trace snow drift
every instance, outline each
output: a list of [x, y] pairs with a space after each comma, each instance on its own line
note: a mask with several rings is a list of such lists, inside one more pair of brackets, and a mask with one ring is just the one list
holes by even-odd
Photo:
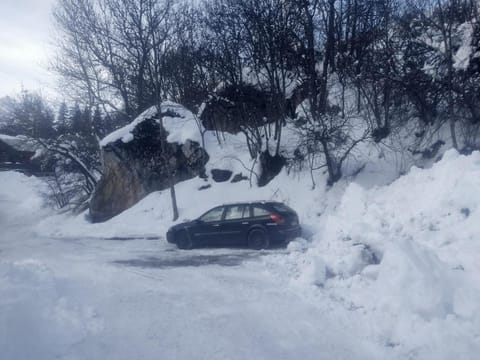
[[479, 213], [480, 193], [480, 152], [475, 152], [470, 156], [462, 156], [453, 150], [445, 152], [442, 160], [429, 169], [412, 168], [410, 172], [387, 186], [365, 189], [354, 183], [348, 185], [336, 208], [327, 215], [322, 229], [314, 234], [310, 246], [306, 250], [296, 245], [290, 247], [291, 253], [287, 256], [276, 256], [267, 260], [267, 265], [282, 276], [289, 275], [293, 284], [303, 289], [310, 284], [353, 311], [364, 313], [366, 323], [372, 324], [380, 341], [395, 348], [402, 357], [414, 353], [414, 358], [471, 358], [467, 349], [479, 350], [480, 342], [480, 261], [480, 218]]

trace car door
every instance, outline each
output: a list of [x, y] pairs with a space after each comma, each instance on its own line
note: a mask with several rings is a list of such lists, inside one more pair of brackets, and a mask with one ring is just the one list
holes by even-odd
[[222, 239], [221, 226], [224, 210], [224, 206], [220, 206], [210, 210], [201, 216], [197, 219], [196, 224], [192, 230], [193, 235], [197, 243], [208, 245], [217, 245], [220, 241]]
[[224, 218], [221, 228], [221, 231], [224, 237], [223, 240], [226, 245], [237, 245], [244, 244], [246, 239], [246, 235], [250, 224], [250, 210], [248, 205], [244, 204], [237, 204], [235, 205], [230, 205], [225, 207]]

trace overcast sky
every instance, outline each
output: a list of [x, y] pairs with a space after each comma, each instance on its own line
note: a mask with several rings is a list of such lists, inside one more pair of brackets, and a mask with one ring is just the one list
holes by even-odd
[[47, 95], [52, 94], [55, 83], [54, 75], [50, 74], [47, 69], [49, 59], [52, 52], [50, 43], [52, 38], [51, 9], [56, 0], [0, 0], [0, 97], [7, 95], [12, 95], [20, 91], [22, 84], [27, 89], [40, 90]]

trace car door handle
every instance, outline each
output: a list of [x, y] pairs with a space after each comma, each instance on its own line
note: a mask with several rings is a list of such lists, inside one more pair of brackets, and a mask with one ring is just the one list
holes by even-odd
[[221, 225], [219, 224], [214, 224], [211, 226], [215, 227], [219, 227]]
[[248, 222], [243, 222], [240, 224], [244, 225], [248, 225], [250, 223]]

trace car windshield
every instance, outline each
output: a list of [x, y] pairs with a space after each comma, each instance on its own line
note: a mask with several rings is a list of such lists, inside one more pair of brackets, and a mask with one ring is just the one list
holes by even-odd
[[217, 207], [219, 208], [215, 208], [209, 211], [200, 217], [199, 220], [206, 222], [219, 221], [221, 220], [223, 212], [224, 207]]

